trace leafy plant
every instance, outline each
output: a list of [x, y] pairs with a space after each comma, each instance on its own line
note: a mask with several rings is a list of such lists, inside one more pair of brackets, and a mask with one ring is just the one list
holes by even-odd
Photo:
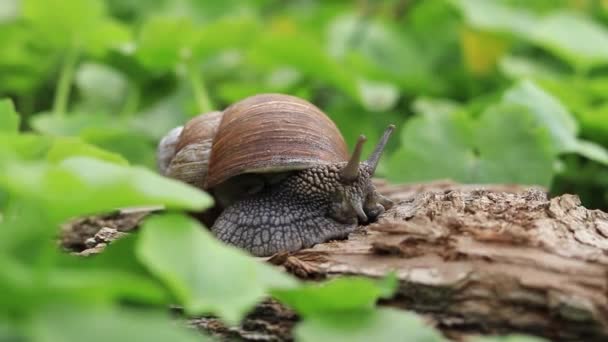
[[[264, 0], [246, 2], [228, 1], [4, 0], [0, 7], [0, 78], [0, 264], [4, 272], [0, 282], [0, 338], [32, 340], [70, 340], [84, 336], [104, 340], [144, 336], [148, 340], [187, 340], [201, 337], [170, 322], [165, 306], [174, 302], [184, 307], [187, 314], [215, 314], [234, 324], [265, 296], [273, 296], [296, 310], [303, 319], [294, 332], [299, 340], [405, 338], [434, 341], [442, 338], [412, 314], [374, 307], [376, 299], [390, 294], [394, 280], [347, 279], [316, 285], [304, 284], [217, 242], [180, 212], [211, 206], [211, 198], [200, 191], [156, 175], [154, 153], [157, 142], [169, 130], [196, 114], [224, 107], [250, 94], [281, 91], [311, 100], [334, 119], [351, 146], [361, 132], [373, 140], [390, 121], [400, 129], [378, 171], [391, 181], [408, 182], [445, 178], [474, 183], [506, 182], [545, 185], [555, 193], [576, 192], [589, 207], [608, 209], [608, 77], [607, 73], [608, 9], [603, 2], [568, 1], [450, 0], [355, 2], [289, 1], [280, 5]], [[154, 216], [142, 226], [141, 233], [113, 243], [100, 255], [89, 260], [59, 253], [53, 242], [60, 224], [73, 217], [105, 212], [122, 206], [164, 204], [172, 213]]]

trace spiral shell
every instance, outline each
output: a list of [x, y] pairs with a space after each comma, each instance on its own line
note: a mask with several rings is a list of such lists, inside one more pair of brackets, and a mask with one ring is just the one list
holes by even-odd
[[322, 164], [341, 162], [348, 160], [347, 147], [341, 134], [335, 124], [317, 107], [305, 100], [292, 96], [280, 94], [262, 94], [249, 97], [230, 106], [222, 112], [213, 112], [200, 115], [192, 119], [183, 127], [176, 128], [161, 140], [157, 154], [160, 173], [206, 190], [216, 187], [237, 176], [254, 173], [275, 173], [303, 169]]
[[304, 100], [293, 96], [278, 94], [262, 94], [247, 98], [236, 103], [226, 109], [213, 142], [208, 174], [204, 188], [212, 188], [234, 176], [246, 173], [264, 173], [279, 172], [309, 168], [316, 165], [348, 161], [347, 147], [340, 132], [334, 123], [319, 108]]

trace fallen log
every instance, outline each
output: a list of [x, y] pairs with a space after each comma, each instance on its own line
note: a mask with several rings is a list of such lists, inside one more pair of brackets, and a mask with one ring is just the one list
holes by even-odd
[[383, 215], [379, 221], [351, 235], [348, 240], [331, 242], [300, 251], [282, 259], [285, 269], [303, 278], [315, 279], [351, 275], [379, 277], [394, 271], [401, 282], [396, 297], [381, 303], [429, 315], [438, 327], [448, 332], [472, 332], [493, 333], [524, 332], [559, 340], [608, 340], [608, 213], [584, 208], [576, 196], [564, 195], [550, 199], [541, 189], [512, 186], [495, 187], [463, 186], [446, 183], [381, 187], [382, 191], [398, 201], [397, 205]]
[[[391, 185], [378, 181], [379, 190], [397, 203], [374, 223], [360, 228], [346, 240], [329, 242], [290, 254], [283, 254], [264, 259], [303, 279], [314, 280], [353, 275], [381, 277], [393, 271], [401, 283], [396, 295], [380, 304], [419, 312], [452, 339], [462, 340], [471, 335], [482, 334], [528, 333], [555, 340], [608, 341], [608, 213], [586, 209], [576, 196], [570, 195], [549, 198], [543, 189], [508, 185], [461, 185], [449, 182], [441, 182], [407, 185]], [[218, 336], [248, 340], [287, 340], [298, 318], [289, 310], [272, 300], [259, 305], [239, 327], [227, 327], [214, 318], [191, 319], [190, 324]]]

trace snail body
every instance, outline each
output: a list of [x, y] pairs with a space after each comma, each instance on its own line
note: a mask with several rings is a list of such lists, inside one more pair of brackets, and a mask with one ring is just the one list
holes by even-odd
[[361, 161], [361, 152], [365, 137], [360, 136], [350, 160], [344, 140], [334, 123], [316, 107], [308, 102], [292, 96], [276, 94], [263, 94], [247, 98], [232, 105], [222, 112], [213, 112], [196, 117], [182, 127], [174, 129], [161, 140], [158, 151], [159, 170], [163, 175], [178, 179], [212, 193], [222, 210], [210, 229], [222, 241], [244, 249], [257, 256], [264, 256], [306, 248], [331, 239], [342, 238], [355, 229], [359, 221], [364, 222], [381, 214], [392, 202], [378, 193], [371, 180], [385, 145], [393, 129], [391, 124], [367, 161]]

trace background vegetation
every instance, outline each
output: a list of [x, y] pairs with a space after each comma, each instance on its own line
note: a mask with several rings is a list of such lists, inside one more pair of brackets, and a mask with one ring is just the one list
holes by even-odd
[[[0, 339], [63, 341], [96, 334], [104, 341], [117, 334], [143, 336], [150, 340], [194, 338], [168, 322], [162, 308], [169, 302], [179, 302], [191, 315], [212, 312], [234, 323], [263, 296], [271, 294], [295, 308], [304, 319], [295, 334], [303, 340], [314, 340], [320, 336], [362, 336], [380, 338], [424, 335], [429, 342], [441, 338], [406, 313], [373, 308], [374, 299], [391, 292], [391, 278], [379, 283], [363, 280], [340, 281], [312, 288], [244, 257], [241, 253], [217, 243], [178, 211], [208, 207], [212, 203], [204, 193], [154, 175], [154, 149], [161, 135], [196, 114], [223, 107], [246, 96], [263, 92], [283, 92], [309, 99], [330, 114], [350, 144], [363, 132], [374, 142], [388, 123], [396, 123], [399, 130], [379, 173], [396, 183], [448, 178], [470, 183], [505, 182], [546, 185], [555, 193], [579, 193], [587, 206], [608, 209], [608, 2], [601, 0], [428, 0], [346, 1], [48, 0], [3, 0], [0, 4], [0, 101], [0, 302]], [[147, 221], [140, 235], [112, 245], [103, 256], [86, 262], [67, 257], [50, 244], [59, 224], [74, 216], [106, 211], [121, 206], [162, 203], [177, 212]], [[348, 322], [335, 312], [350, 312]], [[220, 266], [207, 260], [223, 260]]]

